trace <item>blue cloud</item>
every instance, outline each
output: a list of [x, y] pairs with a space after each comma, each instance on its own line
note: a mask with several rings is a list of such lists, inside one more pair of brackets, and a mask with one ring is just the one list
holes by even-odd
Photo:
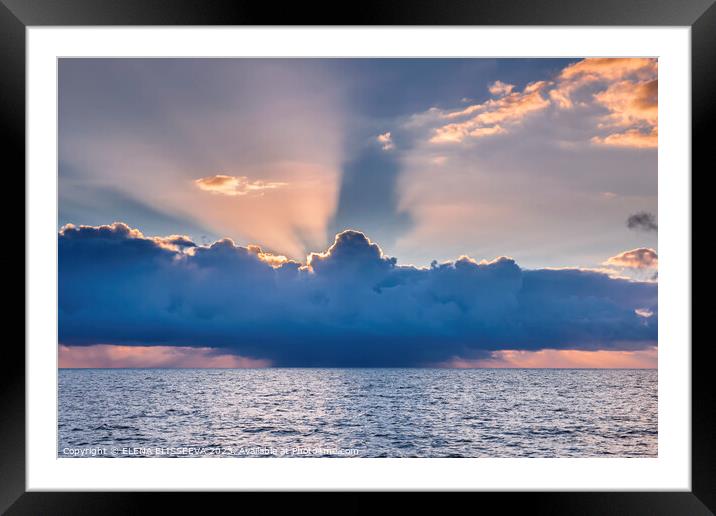
[[[341, 232], [327, 252], [310, 255], [308, 264], [277, 260], [255, 246], [241, 247], [226, 238], [206, 247], [178, 237], [149, 238], [121, 223], [106, 226], [67, 226], [59, 232], [59, 339], [67, 345], [114, 344], [208, 346], [225, 348], [240, 355], [269, 359], [278, 366], [410, 366], [436, 363], [453, 357], [478, 358], [498, 349], [639, 349], [654, 345], [657, 339], [657, 284], [614, 278], [600, 272], [572, 269], [550, 270], [523, 270], [509, 257], [479, 263], [467, 257], [425, 268], [400, 265], [358, 231]], [[636, 309], [653, 313], [649, 318], [635, 313]]]

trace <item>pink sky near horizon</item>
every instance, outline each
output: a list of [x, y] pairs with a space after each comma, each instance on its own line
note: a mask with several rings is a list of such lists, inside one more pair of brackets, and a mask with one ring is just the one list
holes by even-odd
[[627, 351], [603, 350], [565, 350], [547, 349], [535, 351], [515, 350], [503, 350], [493, 352], [491, 358], [473, 360], [456, 357], [439, 365], [443, 367], [464, 368], [639, 368], [656, 369], [658, 365], [658, 350], [655, 346], [643, 350]]
[[[134, 346], [98, 344], [89, 346], [75, 346], [59, 345], [59, 368], [261, 368], [272, 366], [269, 360], [234, 355], [218, 348], [202, 347], [198, 348], [175, 346]], [[643, 350], [629, 351], [597, 350], [593, 351], [548, 349], [536, 351], [512, 350], [494, 351], [489, 359], [470, 360], [456, 357], [436, 366], [448, 368], [658, 368], [658, 350], [655, 346]]]
[[179, 346], [134, 346], [99, 344], [87, 346], [68, 346], [60, 344], [58, 353], [59, 368], [263, 368], [272, 365], [269, 360], [244, 357], [226, 352], [217, 348], [203, 347], [196, 348]]

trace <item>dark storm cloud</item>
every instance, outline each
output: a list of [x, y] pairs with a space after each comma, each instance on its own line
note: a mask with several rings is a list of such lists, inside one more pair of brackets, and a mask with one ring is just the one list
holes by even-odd
[[[654, 344], [657, 338], [657, 284], [613, 278], [599, 272], [571, 269], [522, 270], [512, 259], [503, 257], [490, 262], [476, 262], [466, 257], [425, 268], [400, 266], [360, 232], [343, 231], [326, 252], [311, 254], [308, 266], [269, 255], [255, 246], [241, 247], [226, 238], [209, 246], [194, 246], [179, 237], [149, 238], [121, 223], [100, 227], [68, 226], [59, 233], [59, 338], [65, 345], [115, 344], [205, 346], [224, 348], [241, 356], [269, 359], [276, 366], [408, 366], [435, 363], [455, 357], [479, 357], [498, 349], [638, 349]], [[649, 317], [638, 316], [636, 309], [655, 314]]]
[[658, 226], [654, 215], [650, 213], [646, 212], [639, 212], [630, 216], [627, 221], [627, 226], [629, 229], [633, 229], [645, 231], [658, 231]]

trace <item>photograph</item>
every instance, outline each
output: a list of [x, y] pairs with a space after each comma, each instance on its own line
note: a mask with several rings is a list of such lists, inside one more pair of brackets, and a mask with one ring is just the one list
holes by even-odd
[[[582, 57], [567, 58], [373, 57], [57, 57], [57, 220], [47, 233], [57, 247], [57, 458], [296, 458], [659, 458], [658, 333], [658, 56]], [[664, 247], [664, 289], [667, 285], [668, 247]]]

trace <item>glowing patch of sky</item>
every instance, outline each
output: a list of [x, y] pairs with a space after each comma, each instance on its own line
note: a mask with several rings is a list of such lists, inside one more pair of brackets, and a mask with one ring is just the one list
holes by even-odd
[[[187, 234], [199, 243], [229, 237], [242, 244], [256, 243], [267, 251], [299, 259], [328, 245], [339, 230], [357, 228], [383, 244], [385, 252], [403, 263], [424, 264], [465, 254], [479, 259], [510, 255], [525, 267], [600, 266], [611, 257], [634, 248], [658, 249], [656, 232], [630, 231], [625, 222], [633, 212], [656, 213], [656, 149], [649, 146], [654, 110], [650, 63], [621, 62], [582, 63], [577, 59], [551, 59], [62, 59], [59, 70], [60, 223], [97, 224], [125, 221], [149, 234]], [[474, 135], [451, 145], [432, 142], [437, 130], [447, 123], [466, 122]], [[198, 186], [197, 180], [222, 176], [236, 179], [223, 194]], [[506, 106], [529, 94], [535, 102], [524, 112], [498, 110], [500, 101]], [[490, 112], [474, 123], [460, 112]], [[537, 99], [533, 84], [544, 83]]]

